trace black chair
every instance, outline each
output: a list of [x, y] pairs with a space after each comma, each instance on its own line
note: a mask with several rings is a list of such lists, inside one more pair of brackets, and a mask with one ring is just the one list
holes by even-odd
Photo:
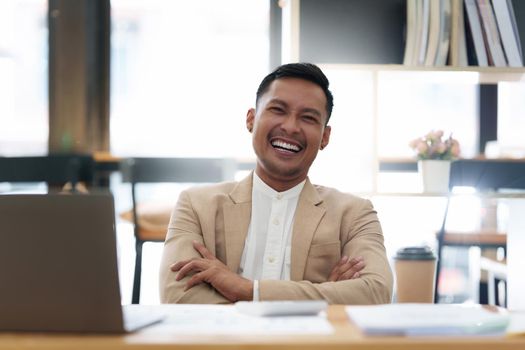
[[55, 155], [22, 157], [0, 157], [0, 182], [15, 183], [27, 183], [46, 182], [48, 186], [48, 192], [60, 191], [65, 184], [71, 184], [71, 192], [75, 192], [79, 183], [85, 183], [88, 187], [93, 184], [95, 177], [95, 163], [92, 157], [88, 155], [64, 154], [59, 154]]
[[231, 159], [187, 158], [130, 158], [121, 162], [122, 181], [131, 183], [132, 207], [130, 215], [124, 215], [124, 219], [130, 219], [134, 226], [134, 234], [136, 239], [135, 248], [136, 253], [132, 300], [132, 304], [138, 304], [140, 300], [142, 257], [143, 243], [148, 242], [163, 242], [167, 231], [168, 218], [159, 225], [152, 225], [146, 226], [141, 218], [141, 213], [137, 211], [138, 205], [136, 190], [137, 184], [170, 183], [211, 183], [234, 179], [237, 166], [236, 162]]
[[460, 160], [452, 162], [450, 173], [449, 193], [442, 225], [437, 235], [437, 254], [438, 258], [437, 263], [436, 274], [435, 303], [439, 301], [438, 285], [442, 262], [442, 251], [445, 246], [462, 246], [466, 247], [477, 246], [481, 248], [490, 248], [501, 247], [506, 248], [506, 234], [502, 234], [497, 232], [461, 233], [447, 232], [446, 227], [447, 216], [453, 188], [457, 186], [470, 186], [475, 188], [481, 192], [495, 192], [505, 189], [525, 189], [525, 162], [517, 160], [503, 160], [496, 159], [492, 160]]

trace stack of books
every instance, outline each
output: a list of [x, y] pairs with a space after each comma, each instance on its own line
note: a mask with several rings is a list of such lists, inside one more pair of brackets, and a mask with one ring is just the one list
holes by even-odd
[[517, 67], [523, 67], [523, 55], [512, 0], [407, 0], [407, 22], [406, 43], [403, 64], [413, 66], [463, 66], [474, 65], [478, 66]]

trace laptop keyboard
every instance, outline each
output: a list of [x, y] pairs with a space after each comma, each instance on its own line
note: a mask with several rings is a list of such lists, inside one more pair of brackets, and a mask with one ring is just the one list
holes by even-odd
[[126, 331], [134, 331], [141, 328], [155, 323], [160, 322], [166, 317], [166, 312], [161, 310], [159, 305], [126, 305], [122, 307], [123, 311], [124, 326]]

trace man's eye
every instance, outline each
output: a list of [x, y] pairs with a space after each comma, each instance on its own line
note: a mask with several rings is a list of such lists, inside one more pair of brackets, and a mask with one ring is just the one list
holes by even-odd
[[318, 121], [318, 120], [315, 116], [309, 115], [304, 115], [303, 118], [305, 121], [312, 123], [317, 123]]
[[278, 107], [270, 107], [270, 110], [275, 113], [284, 113], [284, 110], [282, 108]]

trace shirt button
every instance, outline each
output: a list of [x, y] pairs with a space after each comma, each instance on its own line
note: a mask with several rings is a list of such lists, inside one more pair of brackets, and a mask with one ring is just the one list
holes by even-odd
[[279, 219], [278, 218], [274, 218], [273, 223], [275, 225], [279, 225]]
[[280, 200], [282, 199], [282, 194], [280, 193], [279, 192], [276, 196], [277, 199]]
[[274, 263], [275, 261], [275, 257], [269, 257], [268, 259], [269, 263]]

